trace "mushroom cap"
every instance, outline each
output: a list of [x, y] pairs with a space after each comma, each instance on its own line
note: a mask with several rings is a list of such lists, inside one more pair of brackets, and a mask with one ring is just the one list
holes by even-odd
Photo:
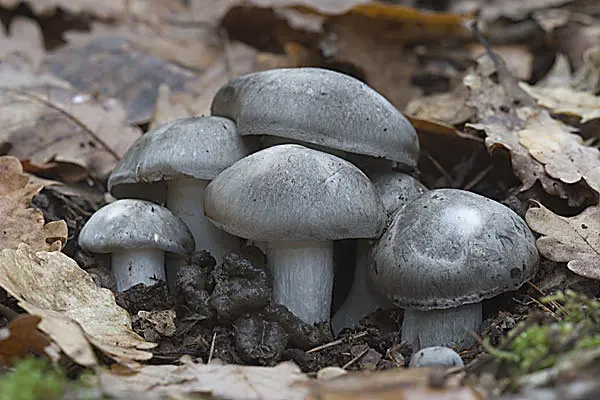
[[458, 353], [452, 349], [444, 346], [435, 346], [422, 349], [412, 355], [409, 367], [464, 367], [464, 363]]
[[258, 72], [237, 78], [222, 87], [215, 96], [211, 108], [211, 114], [228, 117], [236, 121], [239, 135], [263, 135], [278, 136], [354, 153], [389, 159], [405, 165], [410, 168], [416, 167], [419, 150], [419, 144], [415, 129], [405, 117], [385, 98], [366, 84], [348, 75], [320, 68], [289, 68]]
[[196, 247], [192, 234], [183, 221], [166, 208], [145, 200], [123, 199], [109, 204], [96, 211], [84, 226], [79, 235], [79, 243], [82, 248], [94, 253], [110, 253], [115, 251], [140, 248], [147, 249], [158, 249], [169, 252], [181, 254], [192, 253]]
[[117, 197], [128, 196], [127, 186], [131, 184], [152, 183], [184, 177], [211, 180], [227, 167], [248, 154], [255, 148], [236, 133], [235, 123], [229, 119], [218, 117], [196, 117], [176, 120], [164, 124], [146, 133], [136, 141], [116, 166], [108, 180], [108, 190]]
[[332, 240], [347, 238], [378, 238], [384, 227], [386, 218], [382, 203], [371, 182], [357, 167], [338, 157], [297, 145], [279, 145], [262, 150], [235, 163], [214, 179], [207, 187], [204, 200], [205, 214], [217, 227], [239, 237], [262, 241]]
[[372, 177], [372, 181], [383, 202], [387, 214], [391, 215], [412, 200], [428, 190], [424, 185], [415, 178], [407, 174], [394, 171], [378, 173]]
[[391, 224], [371, 252], [368, 269], [369, 282], [398, 307], [426, 310], [451, 308], [465, 304], [476, 303], [504, 292], [517, 289], [534, 274], [539, 261], [534, 237], [524, 221], [514, 212], [500, 203], [470, 192], [454, 189], [437, 189], [426, 192], [406, 205], [393, 216]]

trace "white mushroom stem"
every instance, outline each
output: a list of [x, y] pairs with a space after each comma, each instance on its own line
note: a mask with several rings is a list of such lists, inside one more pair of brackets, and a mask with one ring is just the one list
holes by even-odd
[[436, 310], [422, 311], [411, 309], [405, 310], [402, 328], [402, 341], [408, 342], [412, 347], [415, 352], [426, 347], [437, 346], [444, 346], [454, 348], [460, 350], [467, 348], [475, 343], [475, 339], [471, 333], [477, 332], [482, 322], [482, 308], [481, 303], [474, 303], [453, 308]]
[[135, 285], [141, 283], [148, 285], [152, 285], [156, 283], [160, 280], [165, 280], [165, 259], [163, 250], [155, 249], [132, 249], [130, 250], [122, 250], [111, 253], [111, 260], [112, 268], [117, 284], [117, 290], [120, 292], [126, 290]]
[[[189, 228], [195, 240], [196, 250], [208, 250], [219, 264], [225, 255], [239, 247], [239, 239], [219, 229], [205, 217], [203, 202], [205, 189], [209, 181], [190, 178], [179, 178], [167, 182], [167, 206], [172, 212], [183, 220]], [[171, 269], [177, 270], [177, 262], [172, 262], [170, 256], [168, 266], [169, 272], [169, 276], [171, 276]]]
[[267, 243], [267, 262], [273, 276], [273, 291], [274, 301], [285, 306], [295, 315], [308, 324], [329, 321], [333, 282], [333, 260], [334, 248], [333, 241], [272, 241]]
[[357, 254], [354, 278], [352, 286], [344, 302], [333, 317], [331, 323], [334, 335], [337, 335], [342, 329], [355, 326], [365, 317], [380, 308], [385, 309], [394, 308], [393, 304], [388, 300], [382, 296], [375, 293], [368, 287], [367, 280], [367, 261], [370, 250], [372, 246], [372, 242], [368, 240], [358, 240], [357, 245]]

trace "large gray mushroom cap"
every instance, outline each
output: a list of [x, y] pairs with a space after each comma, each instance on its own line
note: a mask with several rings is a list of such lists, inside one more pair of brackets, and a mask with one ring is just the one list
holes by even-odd
[[148, 132], [138, 139], [116, 166], [108, 181], [108, 190], [117, 197], [125, 197], [130, 195], [130, 185], [145, 183], [152, 183], [161, 188], [159, 182], [179, 178], [190, 178], [210, 180], [236, 161], [250, 153], [253, 147], [236, 133], [235, 123], [229, 119], [218, 117], [195, 117], [176, 120], [164, 124]]
[[372, 181], [383, 202], [386, 212], [390, 215], [405, 205], [410, 201], [428, 190], [424, 185], [415, 178], [407, 174], [394, 171], [376, 174], [372, 179]]
[[214, 179], [206, 188], [204, 203], [206, 216], [221, 229], [240, 237], [262, 241], [334, 240], [346, 238], [375, 238], [380, 236], [386, 219], [382, 203], [371, 182], [360, 170], [348, 162], [335, 156], [298, 145], [279, 145], [262, 150], [235, 163]]
[[195, 248], [194, 240], [190, 231], [183, 221], [166, 208], [144, 200], [125, 199], [118, 200], [103, 207], [93, 214], [81, 231], [79, 237], [80, 246], [94, 253], [111, 253], [117, 251], [131, 249], [158, 249], [169, 252], [181, 254], [192, 253]]
[[416, 167], [419, 150], [418, 139], [415, 130], [405, 117], [384, 97], [364, 83], [345, 74], [318, 68], [293, 68], [272, 70], [246, 75], [233, 80], [221, 88], [214, 98], [211, 110], [212, 114], [227, 117], [236, 121], [239, 135], [264, 135], [277, 136], [354, 153], [393, 160], [412, 168]]
[[422, 310], [443, 309], [481, 301], [507, 291], [518, 289], [524, 282], [532, 277], [539, 262], [539, 255], [535, 246], [535, 239], [524, 221], [514, 212], [500, 203], [470, 192], [453, 189], [437, 189], [425, 193], [405, 206], [395, 214], [391, 224], [371, 253], [368, 274], [372, 284], [376, 287], [397, 306]]

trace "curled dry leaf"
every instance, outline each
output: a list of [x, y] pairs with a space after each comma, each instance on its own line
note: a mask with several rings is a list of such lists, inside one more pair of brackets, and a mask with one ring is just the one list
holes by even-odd
[[518, 110], [518, 116], [526, 122], [520, 132], [520, 143], [527, 148], [532, 156], [538, 161], [544, 164], [546, 172], [551, 176], [566, 183], [575, 183], [583, 179], [594, 190], [600, 194], [600, 153], [597, 148], [584, 145], [581, 136], [573, 133], [576, 129], [568, 126], [559, 121], [552, 118], [546, 111], [524, 107]]
[[67, 82], [61, 82], [55, 79], [49, 83], [48, 77], [34, 75], [25, 70], [18, 71], [7, 66], [0, 66], [0, 125], [5, 127], [0, 133], [0, 142], [10, 145], [9, 154], [28, 161], [41, 169], [58, 163], [82, 171], [78, 174], [70, 174], [81, 179], [86, 176], [85, 172], [97, 177], [102, 177], [109, 173], [119, 159], [136, 139], [141, 135], [141, 130], [126, 123], [124, 119], [124, 112], [120, 105], [112, 99], [98, 100], [76, 92]]
[[342, 399], [355, 400], [368, 398], [383, 399], [447, 400], [451, 399], [472, 400], [480, 400], [481, 396], [476, 391], [469, 387], [460, 385], [461, 374], [447, 375], [445, 369], [419, 368], [406, 369], [402, 367], [373, 373], [349, 373], [343, 376], [330, 380], [314, 381], [310, 383], [311, 394], [306, 398], [310, 400], [325, 399]]
[[144, 341], [140, 336], [133, 332], [129, 315], [127, 311], [116, 305], [114, 295], [108, 290], [97, 287], [90, 276], [78, 266], [76, 262], [61, 252], [33, 252], [27, 245], [21, 244], [17, 250], [5, 249], [0, 254], [0, 286], [18, 301], [19, 306], [31, 314], [42, 318], [39, 328], [44, 332], [70, 357], [80, 365], [91, 366], [98, 364], [90, 343], [110, 357], [125, 363], [134, 360], [147, 360], [153, 355], [145, 350], [153, 348], [155, 344]]
[[543, 107], [547, 108], [556, 114], [562, 114], [579, 116], [582, 124], [594, 119], [600, 118], [600, 97], [588, 92], [579, 91], [570, 87], [533, 87], [524, 82], [520, 82], [520, 87], [537, 100], [538, 104]]
[[537, 239], [537, 247], [541, 254], [548, 259], [558, 262], [567, 262], [567, 267], [576, 274], [592, 279], [600, 280], [600, 206], [590, 206], [578, 215], [570, 218], [558, 216], [538, 202], [533, 201], [534, 206], [527, 211], [526, 220], [531, 229], [544, 236]]
[[29, 207], [34, 196], [38, 194], [43, 185], [23, 172], [21, 164], [17, 158], [9, 156], [2, 156], [0, 162], [0, 249], [9, 248], [16, 249], [20, 243], [27, 243], [34, 251], [43, 250], [53, 251], [60, 250], [67, 240], [67, 227], [65, 221], [55, 221], [45, 224], [43, 214], [40, 210]]
[[99, 379], [106, 394], [117, 399], [128, 399], [136, 393], [144, 393], [145, 398], [149, 400], [160, 399], [183, 398], [195, 395], [204, 395], [208, 398], [237, 400], [235, 399], [252, 400], [304, 400], [308, 389], [299, 383], [309, 380], [294, 363], [285, 362], [273, 367], [264, 367], [210, 364], [205, 365], [188, 363], [180, 366], [168, 365], [155, 366], [151, 365], [144, 366], [136, 373], [132, 375], [119, 375], [108, 372], [102, 372]]
[[4, 328], [0, 328], [0, 364], [11, 365], [14, 358], [22, 358], [33, 352], [41, 354], [45, 354], [45, 349], [52, 343], [46, 335], [39, 331], [37, 327], [41, 320], [41, 317], [26, 314], [22, 314], [17, 316], [9, 322], [8, 326]]

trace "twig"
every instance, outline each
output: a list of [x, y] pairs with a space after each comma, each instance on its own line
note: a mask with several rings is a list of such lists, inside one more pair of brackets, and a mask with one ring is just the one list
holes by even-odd
[[369, 333], [365, 331], [352, 336], [343, 338], [324, 344], [311, 349], [306, 352], [308, 354], [320, 351], [340, 344], [346, 341], [355, 340], [363, 337], [367, 335]]
[[436, 159], [428, 153], [425, 154], [428, 159], [441, 174], [447, 179], [449, 183], [451, 183], [455, 180], [452, 177]]
[[1, 304], [0, 305], [0, 314], [1, 314], [9, 321], [10, 321], [18, 316], [19, 314], [13, 310]]
[[215, 345], [217, 333], [215, 331], [212, 338], [212, 339], [208, 357], [207, 364], [211, 362], [212, 358], [213, 358]]
[[470, 181], [463, 187], [463, 190], [469, 190], [479, 183], [493, 168], [493, 165], [490, 165], [487, 167], [479, 173]]
[[355, 357], [348, 362], [342, 366], [342, 369], [346, 369], [356, 362], [361, 358], [368, 352], [369, 348], [367, 345], [367, 348], [362, 351]]

